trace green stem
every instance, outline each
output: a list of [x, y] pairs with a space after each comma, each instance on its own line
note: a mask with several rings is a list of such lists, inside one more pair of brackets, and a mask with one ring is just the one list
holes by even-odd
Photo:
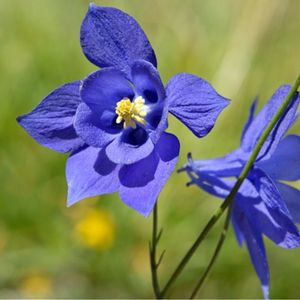
[[225, 221], [222, 232], [221, 233], [216, 247], [213, 255], [205, 271], [197, 283], [189, 299], [194, 299], [196, 296], [199, 290], [202, 286], [210, 271], [216, 261], [217, 258], [224, 243], [228, 230], [230, 222], [231, 209], [232, 205], [230, 205], [228, 209]]
[[156, 248], [158, 239], [157, 232], [157, 225], [158, 221], [157, 210], [157, 201], [156, 203], [153, 210], [153, 220], [152, 237], [152, 241], [149, 246], [150, 263], [152, 279], [152, 284], [154, 292], [156, 299], [161, 299], [161, 293], [158, 280], [157, 269], [158, 265], [156, 261]]
[[300, 74], [280, 107], [264, 131], [258, 141], [249, 159], [242, 170], [234, 186], [224, 201], [216, 212], [208, 222], [196, 240], [183, 258], [180, 262], [162, 291], [160, 296], [164, 297], [177, 278], [180, 274], [195, 252], [203, 240], [215, 224], [232, 201], [237, 192], [241, 186], [251, 168], [257, 157], [265, 141], [272, 130], [281, 116], [285, 111], [291, 101], [293, 97], [300, 85]]

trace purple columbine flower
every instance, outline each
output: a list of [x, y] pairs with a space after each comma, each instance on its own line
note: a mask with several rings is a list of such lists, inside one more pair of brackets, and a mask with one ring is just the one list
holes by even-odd
[[[300, 179], [300, 137], [295, 135], [283, 136], [296, 119], [297, 110], [300, 100], [298, 92], [289, 106], [274, 128], [264, 144], [252, 168], [233, 201], [231, 219], [239, 245], [246, 243], [253, 264], [262, 286], [264, 297], [268, 299], [269, 283], [269, 270], [262, 235], [266, 236], [278, 245], [284, 248], [294, 248], [300, 246], [300, 235], [295, 223], [300, 223], [300, 191], [281, 181], [294, 181]], [[211, 194], [224, 199], [229, 193], [240, 173], [262, 133], [280, 106], [290, 90], [289, 86], [285, 85], [280, 87], [255, 118], [254, 116], [257, 100], [252, 103], [249, 117], [244, 128], [239, 148], [223, 157], [214, 159], [195, 161], [190, 157], [187, 165], [183, 168], [191, 178], [190, 184], [196, 184], [204, 190]]]
[[146, 216], [150, 213], [161, 190], [174, 169], [179, 152], [179, 140], [173, 135], [165, 132], [168, 125], [167, 116], [169, 111], [185, 124], [197, 137], [203, 137], [211, 130], [219, 114], [228, 104], [228, 100], [218, 94], [208, 82], [196, 76], [182, 73], [172, 77], [164, 89], [158, 72], [155, 54], [145, 34], [137, 22], [130, 16], [115, 8], [101, 7], [91, 4], [82, 24], [80, 40], [84, 54], [92, 63], [101, 68], [81, 81], [76, 81], [63, 85], [48, 95], [33, 111], [18, 118], [19, 122], [30, 135], [39, 143], [59, 152], [72, 152], [67, 162], [66, 171], [68, 186], [68, 206], [73, 204], [84, 198], [97, 195], [118, 192], [124, 203]]

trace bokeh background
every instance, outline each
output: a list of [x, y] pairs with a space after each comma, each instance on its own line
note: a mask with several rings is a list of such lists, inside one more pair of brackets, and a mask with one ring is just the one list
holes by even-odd
[[[61, 84], [82, 78], [96, 69], [82, 54], [79, 42], [79, 28], [88, 6], [88, 0], [0, 0], [0, 216], [0, 298], [7, 298], [152, 298], [148, 254], [148, 243], [151, 232], [151, 218], [146, 219], [121, 203], [117, 194], [91, 198], [69, 208], [65, 206], [67, 190], [65, 180], [64, 167], [67, 156], [53, 152], [37, 144], [15, 121], [16, 116], [29, 111], [48, 93]], [[238, 146], [241, 129], [247, 116], [250, 103], [255, 96], [260, 95], [260, 108], [280, 84], [293, 82], [300, 70], [300, 17], [300, 0], [214, 0], [210, 1], [190, 0], [129, 0], [123, 1], [94, 1], [98, 4], [114, 6], [124, 10], [135, 17], [145, 30], [156, 52], [161, 75], [165, 83], [176, 72], [190, 72], [209, 80], [221, 94], [233, 101], [221, 116], [212, 132], [200, 141], [181, 124], [171, 117], [169, 131], [177, 134], [181, 140], [181, 151], [178, 167], [185, 162], [187, 153], [192, 151], [194, 158], [208, 158], [222, 155]], [[167, 249], [160, 271], [161, 282], [165, 282], [174, 267], [220, 202], [194, 187], [186, 188], [187, 176], [174, 173], [159, 198], [159, 223], [165, 229], [158, 249]], [[245, 248], [239, 248], [231, 229], [223, 250], [216, 265], [198, 297], [204, 298], [262, 298], [260, 286]], [[284, 250], [265, 240], [271, 271], [271, 298], [299, 298], [300, 250]], [[201, 247], [173, 290], [173, 297], [185, 297], [207, 263], [221, 228], [221, 221]], [[292, 132], [299, 132], [300, 124], [293, 126]]]

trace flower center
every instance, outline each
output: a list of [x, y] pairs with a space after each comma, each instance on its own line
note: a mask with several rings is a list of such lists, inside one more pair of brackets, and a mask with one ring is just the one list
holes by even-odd
[[117, 102], [115, 111], [118, 116], [115, 123], [120, 124], [123, 120], [124, 122], [123, 126], [126, 130], [126, 128], [131, 127], [135, 129], [137, 127], [136, 124], [137, 122], [144, 125], [146, 122], [144, 118], [147, 114], [145, 110], [145, 100], [140, 96], [139, 95], [132, 103], [129, 98], [123, 98], [121, 101]]

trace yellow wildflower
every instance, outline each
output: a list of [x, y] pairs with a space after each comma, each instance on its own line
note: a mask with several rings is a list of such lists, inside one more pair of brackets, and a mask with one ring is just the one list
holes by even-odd
[[20, 289], [23, 294], [27, 297], [32, 298], [43, 298], [49, 295], [51, 291], [52, 287], [52, 283], [50, 278], [42, 274], [32, 274], [23, 279], [21, 283]]
[[80, 241], [88, 247], [102, 249], [106, 249], [112, 246], [115, 236], [115, 229], [114, 224], [111, 218], [107, 212], [102, 209], [100, 210], [93, 209], [88, 211], [77, 224], [75, 228], [76, 234]]

